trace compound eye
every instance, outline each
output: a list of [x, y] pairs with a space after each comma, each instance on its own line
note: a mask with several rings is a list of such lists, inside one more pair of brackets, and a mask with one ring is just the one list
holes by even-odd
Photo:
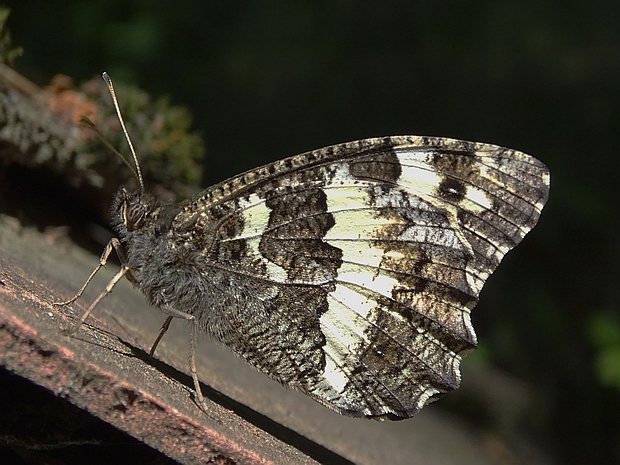
[[139, 201], [135, 203], [129, 204], [126, 208], [125, 216], [128, 228], [134, 227], [144, 216], [145, 210], [143, 206]]

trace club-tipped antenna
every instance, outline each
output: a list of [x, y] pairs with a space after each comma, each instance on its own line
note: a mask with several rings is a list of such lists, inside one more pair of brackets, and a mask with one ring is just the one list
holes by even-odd
[[116, 112], [123, 131], [126, 139], [128, 143], [134, 161], [135, 167], [135, 171], [132, 169], [140, 186], [141, 193], [145, 191], [144, 183], [135, 150], [129, 136], [123, 119], [121, 113], [112, 82], [112, 81], [107, 72], [103, 72], [102, 75], [103, 80], [105, 81], [111, 95]]

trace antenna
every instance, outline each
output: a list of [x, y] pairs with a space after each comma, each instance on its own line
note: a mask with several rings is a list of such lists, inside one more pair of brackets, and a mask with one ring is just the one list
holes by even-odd
[[136, 179], [138, 179], [138, 175], [135, 169], [119, 151], [114, 148], [111, 144], [99, 130], [96, 126], [88, 117], [84, 116], [79, 116], [78, 121], [93, 130], [96, 134], [102, 143], [113, 153], [119, 157], [121, 161], [125, 164], [132, 173]]
[[132, 143], [130, 139], [124, 123], [111, 79], [107, 73], [103, 71], [102, 77], [109, 89], [117, 115], [125, 136], [132, 154], [136, 169], [134, 172], [139, 183], [141, 192], [145, 192], [144, 184], [140, 168], [136, 154]]

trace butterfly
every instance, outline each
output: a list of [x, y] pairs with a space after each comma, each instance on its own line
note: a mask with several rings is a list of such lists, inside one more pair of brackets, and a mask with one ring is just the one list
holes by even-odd
[[114, 249], [122, 262], [120, 270], [80, 320], [79, 325], [124, 275], [144, 294], [148, 302], [169, 316], [151, 353], [174, 317], [188, 321], [190, 329], [190, 367], [198, 404], [208, 410], [201, 393], [195, 362], [197, 332], [204, 333], [228, 347], [256, 369], [287, 387], [300, 391], [327, 407], [347, 416], [396, 420], [411, 417], [424, 406], [459, 386], [461, 357], [476, 347], [477, 338], [469, 317], [485, 282], [506, 254], [536, 225], [549, 193], [549, 171], [543, 163], [524, 153], [493, 145], [439, 137], [393, 136], [353, 141], [303, 153], [246, 172], [204, 190], [191, 199], [178, 203], [163, 200], [145, 191], [134, 154], [139, 191], [119, 190], [112, 203], [112, 226], [117, 235], [106, 247], [98, 265], [76, 296], [63, 305], [75, 301]]

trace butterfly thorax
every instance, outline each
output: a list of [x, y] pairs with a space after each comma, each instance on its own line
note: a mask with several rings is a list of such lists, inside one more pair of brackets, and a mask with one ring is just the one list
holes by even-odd
[[223, 293], [225, 289], [243, 287], [243, 280], [230, 273], [214, 273], [208, 251], [196, 245], [195, 241], [187, 241], [176, 231], [174, 226], [180, 210], [179, 206], [172, 202], [166, 202], [151, 194], [136, 192], [120, 189], [115, 196], [112, 206], [112, 225], [124, 246], [128, 268], [127, 277], [146, 297], [151, 305], [161, 308], [170, 308], [184, 313], [200, 316], [201, 326], [206, 333], [216, 335], [231, 331], [226, 321], [212, 321], [212, 312], [200, 312], [204, 308], [243, 307], [248, 295], [233, 294], [228, 300]]

